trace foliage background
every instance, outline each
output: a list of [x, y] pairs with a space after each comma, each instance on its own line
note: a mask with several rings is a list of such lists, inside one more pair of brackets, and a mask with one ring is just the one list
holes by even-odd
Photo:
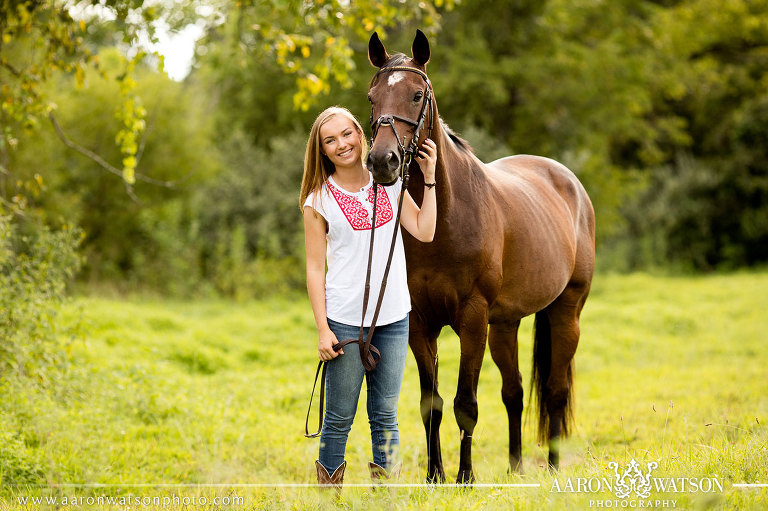
[[[540, 154], [563, 161], [580, 177], [592, 197], [598, 216], [598, 265], [602, 269], [672, 268], [689, 272], [763, 265], [768, 257], [768, 77], [768, 4], [764, 1], [571, 1], [353, 2], [239, 2], [156, 4], [115, 2], [95, 11], [86, 9], [88, 3], [46, 5], [5, 1], [1, 29], [2, 125], [0, 199], [22, 231], [71, 224], [83, 229], [83, 264], [78, 280], [94, 289], [153, 290], [165, 294], [216, 294], [244, 298], [303, 287], [301, 222], [295, 206], [306, 134], [315, 114], [329, 104], [344, 104], [362, 119], [367, 119], [366, 85], [372, 72], [366, 55], [366, 39], [374, 28], [382, 33], [391, 51], [408, 49], [416, 26], [426, 29], [433, 49], [429, 68], [442, 118], [468, 139], [483, 160], [516, 153]], [[205, 30], [196, 44], [193, 70], [181, 83], [163, 74], [161, 57], [143, 50], [161, 22], [172, 31], [194, 23]]]
[[[311, 447], [264, 435], [260, 422], [283, 423], [302, 415], [307, 388], [293, 377], [311, 365], [312, 318], [304, 294], [303, 241], [298, 195], [306, 133], [318, 111], [338, 103], [367, 120], [366, 88], [372, 72], [366, 53], [368, 36], [377, 29], [391, 51], [408, 50], [416, 27], [427, 32], [433, 49], [429, 70], [442, 117], [487, 161], [512, 153], [541, 154], [564, 162], [583, 180], [598, 213], [598, 278], [585, 315], [579, 397], [585, 433], [568, 443], [567, 475], [604, 476], [604, 461], [633, 457], [662, 460], [668, 474], [719, 474], [729, 483], [765, 479], [765, 412], [762, 289], [768, 241], [768, 0], [455, 0], [413, 1], [181, 0], [154, 2], [135, 0], [0, 0], [0, 484], [5, 496], [24, 494], [27, 485], [64, 481], [176, 480], [180, 481], [305, 480]], [[393, 502], [401, 508], [447, 507], [560, 508], [574, 504], [545, 495], [415, 492]], [[477, 443], [478, 471], [490, 480], [506, 469], [496, 439], [506, 437], [504, 412], [497, 396], [483, 391], [481, 410], [488, 417]], [[181, 82], [163, 73], [163, 58], [148, 49], [162, 30], [199, 29], [193, 68]], [[694, 507], [763, 508], [767, 492], [731, 490], [725, 495], [681, 502]], [[317, 494], [254, 491], [255, 507], [323, 507]], [[533, 432], [527, 429], [526, 462], [535, 481], [546, 481], [543, 449], [531, 448]], [[415, 402], [403, 404], [403, 437], [414, 443], [423, 433]], [[453, 334], [444, 332], [441, 362], [455, 365], [459, 347]], [[420, 480], [424, 457], [416, 446], [409, 453], [406, 478]], [[347, 504], [372, 508], [380, 502], [361, 490]], [[640, 270], [670, 274], [663, 277], [611, 275]], [[482, 375], [495, 386], [499, 375], [486, 368]], [[457, 452], [456, 434], [446, 439], [446, 450]], [[350, 453], [362, 467], [366, 454], [359, 449]], [[415, 388], [413, 367], [404, 385]], [[258, 395], [248, 385], [263, 381]], [[276, 380], [278, 392], [265, 393]]]

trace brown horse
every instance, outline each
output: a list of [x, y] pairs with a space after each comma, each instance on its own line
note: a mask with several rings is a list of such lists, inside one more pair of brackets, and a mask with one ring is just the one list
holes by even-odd
[[[539, 437], [549, 445], [549, 467], [558, 468], [560, 437], [567, 435], [572, 413], [572, 362], [579, 339], [579, 318], [590, 288], [595, 258], [595, 213], [585, 189], [571, 171], [558, 162], [540, 156], [518, 155], [483, 164], [467, 144], [441, 123], [425, 69], [430, 55], [428, 40], [419, 30], [412, 46], [412, 59], [402, 54], [389, 55], [375, 32], [369, 42], [369, 60], [378, 70], [369, 87], [374, 135], [367, 163], [377, 182], [392, 183], [412, 149], [430, 135], [439, 149], [436, 172], [438, 217], [435, 241], [424, 244], [403, 233], [412, 308], [409, 343], [418, 365], [421, 390], [421, 412], [427, 435], [429, 481], [445, 481], [439, 437], [443, 401], [437, 390], [437, 338], [443, 326], [450, 325], [460, 338], [461, 357], [454, 411], [461, 438], [458, 482], [474, 482], [471, 458], [472, 435], [478, 418], [476, 390], [487, 340], [502, 377], [501, 397], [509, 416], [509, 461], [511, 470], [521, 470], [521, 416], [523, 408], [523, 386], [518, 364], [517, 334], [521, 318], [535, 313], [532, 393], [536, 394], [539, 411]], [[424, 180], [416, 162], [411, 162], [409, 191], [418, 204], [423, 198]], [[406, 147], [406, 137], [411, 137], [410, 152]]]

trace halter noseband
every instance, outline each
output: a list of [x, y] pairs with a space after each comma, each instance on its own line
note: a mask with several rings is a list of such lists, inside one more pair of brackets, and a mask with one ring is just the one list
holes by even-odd
[[[373, 105], [371, 109], [370, 123], [372, 132], [371, 145], [372, 147], [380, 127], [386, 125], [391, 127], [395, 135], [401, 154], [405, 158], [407, 156], [413, 157], [418, 151], [418, 140], [427, 115], [429, 114], [428, 135], [431, 139], [434, 121], [432, 110], [432, 86], [426, 74], [420, 70], [415, 68], [404, 66], [393, 66], [380, 69], [374, 76], [374, 80], [381, 74], [388, 72], [399, 71], [404, 71], [416, 73], [423, 78], [427, 86], [419, 116], [417, 120], [413, 120], [396, 114], [384, 114], [380, 116], [374, 121], [373, 116]], [[405, 144], [405, 137], [401, 140], [394, 122], [396, 120], [401, 121], [415, 128], [414, 135], [406, 148]]]

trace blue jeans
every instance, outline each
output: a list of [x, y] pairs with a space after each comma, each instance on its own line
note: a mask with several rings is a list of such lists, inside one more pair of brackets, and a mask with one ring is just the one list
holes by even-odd
[[[371, 432], [373, 461], [387, 470], [393, 465], [399, 443], [397, 408], [408, 348], [409, 318], [407, 314], [404, 319], [394, 323], [376, 327], [371, 344], [380, 351], [381, 360], [373, 371], [366, 373], [359, 355], [359, 345], [350, 343], [343, 348], [344, 354], [337, 357], [327, 363], [325, 411], [319, 450], [319, 461], [331, 475], [343, 463], [348, 435], [356, 413], [363, 377], [367, 379], [367, 411]], [[359, 326], [347, 325], [328, 320], [329, 326], [340, 342], [346, 339], [359, 337]], [[367, 336], [368, 328], [364, 328], [364, 335]]]

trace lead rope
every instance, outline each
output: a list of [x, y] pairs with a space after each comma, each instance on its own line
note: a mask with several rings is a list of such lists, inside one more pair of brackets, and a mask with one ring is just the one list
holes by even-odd
[[[403, 166], [401, 170], [403, 180], [395, 223], [387, 261], [376, 306], [367, 337], [363, 340], [364, 323], [370, 292], [370, 277], [371, 273], [378, 198], [378, 184], [374, 182], [374, 193], [373, 216], [371, 223], [371, 235], [369, 249], [368, 267], [367, 267], [361, 324], [358, 339], [347, 339], [334, 345], [332, 350], [337, 351], [347, 344], [356, 343], [360, 344], [360, 354], [362, 363], [366, 371], [372, 371], [381, 359], [380, 351], [374, 346], [370, 346], [383, 299], [398, 233], [400, 228], [400, 220], [404, 196], [407, 189], [409, 174], [408, 169], [411, 162], [411, 155], [407, 154], [403, 159]], [[319, 436], [322, 428], [324, 407], [325, 381], [327, 362], [321, 360], [318, 364], [305, 422], [305, 437], [312, 438]], [[321, 373], [320, 398], [318, 428], [315, 433], [310, 434], [308, 430], [308, 422], [318, 377]]]

